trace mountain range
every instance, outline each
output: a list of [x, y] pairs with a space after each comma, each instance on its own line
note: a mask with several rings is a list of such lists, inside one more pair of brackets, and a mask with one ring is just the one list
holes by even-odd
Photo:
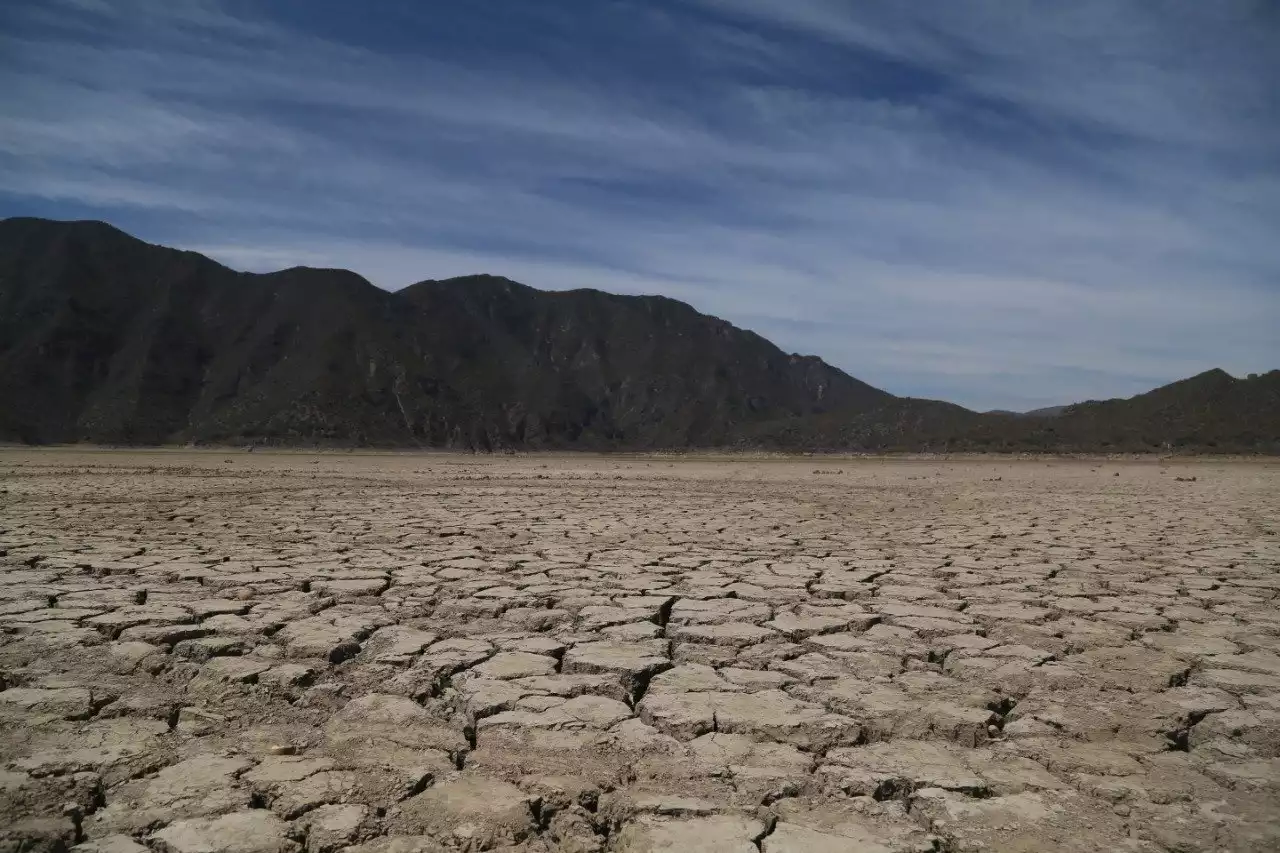
[[295, 268], [267, 274], [238, 273], [199, 254], [148, 244], [102, 222], [0, 219], [0, 426], [0, 440], [40, 443], [87, 442], [115, 444], [223, 443], [460, 448], [483, 450], [562, 448], [634, 450], [720, 447], [795, 450], [966, 450], [1279, 452], [1280, 448], [1280, 369], [1240, 380], [1216, 369], [1126, 400], [1093, 401], [1029, 413], [979, 413], [945, 402], [894, 396], [813, 357], [785, 353], [760, 336], [662, 296], [620, 296], [593, 290], [540, 291], [503, 278], [481, 275], [418, 283], [391, 293], [346, 270]]

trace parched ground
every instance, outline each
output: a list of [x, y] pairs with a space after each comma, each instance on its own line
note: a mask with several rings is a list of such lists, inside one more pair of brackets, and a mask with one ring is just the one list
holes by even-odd
[[750, 853], [954, 851], [1256, 851], [1280, 849], [1280, 470], [1278, 462], [706, 460], [154, 451], [2, 450], [0, 470], [0, 850], [170, 851], [174, 853], [477, 850]]

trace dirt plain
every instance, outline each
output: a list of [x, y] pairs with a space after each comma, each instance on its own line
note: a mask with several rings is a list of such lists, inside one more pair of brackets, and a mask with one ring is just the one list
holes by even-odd
[[1280, 849], [1280, 468], [1276, 461], [708, 459], [2, 449], [0, 462], [0, 850], [204, 853], [404, 853], [445, 850], [793, 853], [944, 851], [1255, 851]]

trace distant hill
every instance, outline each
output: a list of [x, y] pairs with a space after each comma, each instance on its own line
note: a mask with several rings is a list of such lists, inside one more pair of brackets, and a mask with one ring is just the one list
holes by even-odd
[[1044, 407], [1021, 413], [1025, 416], [1032, 417], [1056, 417], [1064, 413], [1070, 407], [1067, 405], [1059, 405], [1057, 406]]
[[1065, 405], [1057, 406], [1045, 407], [1023, 412], [1002, 409], [988, 410], [984, 414], [1005, 416], [1024, 417], [1054, 417], [1060, 414], [1069, 407]]
[[1063, 407], [1055, 414], [1042, 416], [1031, 413], [975, 413], [943, 403], [900, 400], [867, 413], [825, 413], [768, 425], [754, 432], [759, 441], [779, 447], [816, 449], [869, 447], [876, 449], [1022, 452], [1155, 453], [1171, 451], [1211, 453], [1280, 453], [1280, 369], [1239, 380], [1217, 369], [1126, 399], [1085, 402]]
[[1240, 379], [1220, 369], [1214, 369], [1131, 398], [1084, 402], [1065, 407], [1051, 419], [1037, 423], [1025, 440], [1045, 445], [1142, 451], [1166, 448], [1232, 452], [1252, 450], [1280, 451], [1280, 369]]
[[0, 433], [3, 440], [142, 444], [204, 442], [454, 447], [488, 450], [515, 448], [643, 449], [705, 447], [872, 450], [895, 449], [1107, 449], [1276, 450], [1280, 439], [1277, 394], [1280, 371], [1241, 381], [1216, 370], [1127, 401], [1076, 404], [1052, 418], [976, 413], [948, 403], [895, 397], [812, 357], [786, 354], [762, 337], [663, 296], [617, 296], [593, 290], [545, 292], [490, 275], [422, 282], [389, 294], [349, 271], [298, 268], [262, 275], [232, 271], [199, 254], [147, 244], [103, 223], [14, 218], [0, 221]]

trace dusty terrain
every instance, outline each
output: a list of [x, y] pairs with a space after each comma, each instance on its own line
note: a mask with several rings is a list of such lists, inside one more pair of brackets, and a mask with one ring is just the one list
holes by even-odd
[[213, 452], [11, 451], [0, 458], [0, 850], [170, 851], [174, 853], [468, 850], [650, 852], [1268, 850], [1280, 849], [1280, 472], [1277, 462], [702, 460]]

